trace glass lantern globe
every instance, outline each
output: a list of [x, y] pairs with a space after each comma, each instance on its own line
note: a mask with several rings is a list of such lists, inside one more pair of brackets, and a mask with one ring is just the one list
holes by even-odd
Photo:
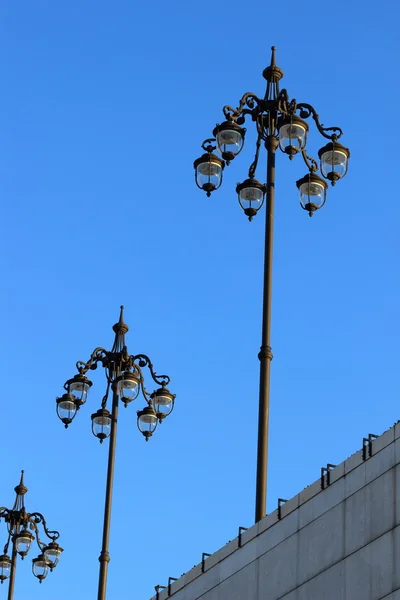
[[47, 577], [50, 567], [50, 566], [44, 554], [39, 554], [39, 556], [32, 560], [32, 571], [35, 577], [38, 578], [40, 583]]
[[117, 389], [121, 399], [125, 406], [125, 407], [131, 402], [136, 399], [139, 393], [140, 389], [140, 374], [136, 372], [125, 371], [117, 380]]
[[11, 564], [12, 564], [9, 556], [5, 554], [1, 555], [0, 556], [0, 582], [3, 583], [4, 581], [10, 577], [11, 571]]
[[16, 551], [21, 555], [22, 559], [26, 556], [30, 549], [32, 543], [35, 537], [26, 529], [22, 529], [21, 532], [16, 535], [14, 540]]
[[332, 185], [335, 185], [337, 181], [345, 176], [348, 170], [348, 161], [350, 156], [350, 152], [347, 148], [335, 141], [329, 143], [319, 150], [318, 154], [320, 159], [321, 172], [324, 177], [330, 181]]
[[195, 175], [196, 185], [206, 193], [209, 198], [212, 192], [219, 188], [222, 182], [222, 175], [225, 164], [223, 160], [216, 155], [209, 151], [194, 161]]
[[68, 392], [74, 396], [76, 404], [80, 406], [86, 402], [88, 393], [92, 383], [85, 375], [80, 374], [76, 374], [73, 378], [67, 381], [66, 384]]
[[68, 426], [72, 421], [76, 414], [78, 408], [75, 401], [75, 398], [72, 394], [66, 393], [61, 397], [56, 399], [57, 406], [57, 414], [60, 419], [64, 424], [66, 429]]
[[288, 155], [291, 160], [295, 154], [296, 154], [304, 149], [306, 145], [307, 134], [309, 129], [308, 124], [299, 117], [295, 115], [291, 115], [281, 121], [279, 129], [279, 145], [281, 150]]
[[162, 420], [172, 412], [174, 405], [175, 394], [172, 394], [163, 384], [163, 386], [154, 392], [153, 391], [152, 397], [154, 404], [154, 408], [158, 419], [161, 424]]
[[58, 563], [63, 550], [56, 542], [53, 541], [45, 547], [43, 553], [47, 562], [49, 565], [50, 570], [52, 570], [56, 567]]
[[95, 413], [91, 415], [92, 423], [92, 431], [95, 437], [99, 439], [101, 443], [110, 436], [111, 430], [112, 420], [110, 412], [106, 409], [101, 408]]
[[266, 186], [262, 184], [254, 178], [248, 178], [243, 183], [239, 183], [236, 188], [240, 205], [248, 218], [251, 221], [263, 204], [266, 190]]
[[149, 405], [142, 410], [137, 412], [138, 417], [137, 422], [139, 430], [145, 437], [147, 442], [150, 437], [151, 437], [155, 430], [157, 426], [157, 415], [153, 407]]
[[218, 124], [213, 131], [213, 135], [216, 139], [218, 149], [222, 157], [228, 164], [239, 154], [243, 147], [246, 129], [244, 129], [232, 121], [226, 121], [221, 124]]
[[326, 200], [327, 183], [320, 177], [314, 173], [312, 171], [296, 182], [296, 184], [300, 192], [300, 203], [303, 209], [309, 212], [311, 217], [315, 211], [321, 208], [325, 204]]

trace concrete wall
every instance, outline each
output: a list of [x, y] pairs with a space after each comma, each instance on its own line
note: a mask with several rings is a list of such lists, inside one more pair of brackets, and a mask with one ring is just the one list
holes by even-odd
[[361, 450], [331, 471], [329, 485], [322, 489], [320, 479], [281, 506], [281, 520], [276, 510], [242, 534], [241, 547], [237, 538], [206, 559], [164, 590], [158, 592], [158, 600], [224, 600], [400, 600], [400, 422], [371, 443], [371, 457], [367, 451], [365, 461]]

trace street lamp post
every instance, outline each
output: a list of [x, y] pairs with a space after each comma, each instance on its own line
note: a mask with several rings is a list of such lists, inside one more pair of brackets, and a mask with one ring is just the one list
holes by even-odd
[[[115, 337], [112, 349], [108, 351], [101, 347], [95, 349], [87, 362], [78, 361], [76, 365], [78, 373], [64, 384], [65, 393], [57, 401], [57, 414], [67, 429], [80, 407], [85, 403], [92, 384], [86, 375], [89, 370], [95, 370], [99, 364], [105, 369], [106, 379], [106, 391], [101, 403], [101, 407], [91, 416], [93, 433], [102, 444], [106, 438], [110, 438], [103, 528], [102, 547], [99, 559], [100, 565], [98, 589], [98, 600], [105, 600], [106, 596], [107, 573], [109, 560], [109, 544], [115, 456], [119, 400], [121, 399], [126, 407], [137, 398], [141, 390], [147, 405], [141, 410], [137, 411], [137, 425], [147, 442], [158, 426], [173, 410], [175, 397], [167, 388], [170, 378], [166, 375], [157, 375], [149, 358], [146, 354], [130, 355], [125, 344], [125, 335], [128, 331], [128, 326], [124, 323], [123, 314], [124, 307], [121, 306], [119, 322], [113, 326]], [[154, 382], [160, 387], [151, 393], [147, 391], [144, 385], [143, 368], [148, 368]], [[112, 407], [111, 412], [106, 408], [110, 390], [112, 391]]]
[[[261, 520], [266, 513], [267, 470], [270, 384], [270, 364], [273, 357], [270, 340], [271, 315], [273, 235], [275, 178], [275, 159], [278, 146], [292, 160], [296, 154], [301, 154], [308, 169], [307, 174], [296, 182], [300, 195], [300, 205], [311, 216], [326, 203], [327, 179], [333, 186], [347, 173], [350, 151], [338, 142], [343, 132], [339, 127], [323, 127], [314, 107], [306, 103], [297, 103], [295, 99], [290, 100], [287, 91], [278, 87], [284, 72], [275, 63], [275, 47], [272, 47], [271, 64], [262, 72], [267, 84], [265, 96], [262, 100], [252, 93], [243, 94], [237, 109], [225, 105], [223, 112], [226, 120], [214, 128], [212, 137], [201, 144], [205, 153], [194, 162], [196, 185], [209, 195], [221, 186], [224, 168], [242, 151], [246, 130], [242, 126], [248, 116], [255, 122], [257, 136], [255, 157], [249, 169], [248, 178], [236, 187], [239, 203], [250, 222], [266, 200], [266, 210], [262, 331], [262, 341], [259, 354], [260, 366], [258, 434], [255, 521]], [[317, 174], [318, 162], [306, 154], [306, 143], [309, 126], [305, 119], [313, 118], [319, 133], [330, 141], [318, 152], [322, 177]], [[267, 152], [267, 181], [264, 185], [255, 178], [261, 146], [263, 142]], [[214, 153], [217, 148], [219, 155]]]
[[[20, 482], [15, 488], [16, 498], [12, 508], [0, 507], [0, 520], [3, 519], [7, 525], [8, 537], [3, 553], [0, 557], [0, 584], [9, 579], [8, 600], [12, 600], [14, 595], [15, 578], [18, 553], [23, 560], [28, 553], [35, 539], [40, 552], [37, 558], [32, 559], [32, 571], [41, 584], [46, 577], [57, 565], [63, 549], [58, 545], [57, 540], [60, 534], [56, 531], [50, 531], [42, 514], [38, 512], [27, 513], [24, 504], [24, 497], [28, 490], [24, 484], [24, 471], [22, 470]], [[45, 544], [40, 538], [38, 525], [41, 525], [45, 534], [50, 541]], [[8, 554], [11, 543], [11, 559]]]

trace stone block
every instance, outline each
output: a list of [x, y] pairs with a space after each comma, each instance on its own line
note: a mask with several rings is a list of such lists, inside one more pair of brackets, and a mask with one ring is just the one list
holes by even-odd
[[[258, 562], [254, 561], [241, 570], [222, 582], [219, 587], [219, 595], [215, 600], [258, 600]], [[202, 597], [201, 600], [206, 600], [207, 597]]]
[[346, 558], [345, 562], [346, 600], [380, 600], [391, 593], [392, 589], [393, 572], [392, 532], [391, 531]]
[[395, 431], [394, 426], [381, 435], [376, 439], [372, 441], [372, 451], [374, 455], [379, 452], [390, 444], [394, 442], [395, 438]]
[[299, 511], [299, 527], [300, 529], [326, 512], [344, 500], [345, 496], [345, 479], [342, 478], [326, 488], [319, 494], [300, 506]]
[[399, 438], [395, 440], [395, 464], [400, 464], [400, 438]]
[[242, 546], [253, 539], [258, 535], [258, 523], [256, 523], [256, 524], [246, 530], [246, 531], [242, 532], [241, 541], [242, 539]]
[[365, 486], [354, 494], [348, 497], [345, 502], [345, 530], [344, 534], [345, 540], [345, 555], [348, 555], [358, 550], [366, 544], [368, 540], [367, 521], [367, 491]]
[[342, 462], [333, 469], [330, 472], [330, 481], [332, 485], [335, 481], [336, 481], [344, 476], [345, 470], [345, 462]]
[[258, 536], [256, 541], [257, 545], [257, 557], [261, 556], [294, 534], [298, 531], [298, 520], [299, 512], [298, 510], [291, 513], [273, 526]]
[[299, 506], [303, 505], [306, 502], [321, 492], [321, 480], [319, 479], [313, 483], [302, 491], [300, 492], [299, 497]]
[[288, 515], [299, 507], [299, 495], [296, 495], [281, 506], [281, 514], [282, 520]]
[[261, 556], [258, 562], [258, 575], [259, 599], [266, 600], [276, 600], [296, 589], [298, 557], [298, 536], [294, 535], [285, 540], [280, 544]]
[[366, 485], [366, 467], [363, 461], [358, 467], [352, 470], [347, 474], [346, 473], [344, 478], [345, 484], [345, 496], [346, 498], [355, 493], [359, 490]]
[[229, 542], [223, 546], [223, 547], [213, 554], [213, 557], [216, 563], [217, 563], [223, 560], [238, 549], [238, 538], [235, 538], [235, 539]]
[[354, 469], [363, 463], [362, 450], [359, 450], [354, 454], [347, 459], [345, 461], [345, 476], [349, 473]]
[[399, 421], [394, 425], [395, 435], [395, 439], [400, 438], [400, 421]]
[[395, 470], [391, 469], [373, 481], [366, 487], [367, 517], [368, 541], [381, 536], [395, 526], [395, 514], [396, 510], [395, 493]]
[[262, 519], [258, 524], [258, 531], [259, 535], [261, 533], [278, 522], [278, 513], [277, 509]]
[[187, 572], [185, 573], [184, 577], [184, 581], [185, 585], [186, 585], [192, 582], [195, 578], [199, 577], [202, 573], [201, 564], [198, 564], [191, 569]]
[[315, 577], [308, 581], [298, 588], [296, 600], [345, 600], [345, 585], [344, 564], [343, 560], [332, 567], [324, 571]]
[[257, 556], [257, 538], [255, 538], [230, 555], [217, 566], [220, 570], [220, 575], [221, 581], [223, 581], [250, 563], [256, 560]]
[[[188, 587], [181, 590], [181, 592], [178, 592], [174, 600], [196, 600], [217, 586], [220, 582], [220, 564], [213, 567], [192, 581]], [[185, 591], [185, 596], [182, 596], [182, 599], [178, 595]]]
[[[387, 446], [376, 454], [374, 453], [371, 458], [367, 459], [365, 463], [366, 483], [368, 483], [381, 475], [393, 467], [395, 463], [395, 445], [394, 443]], [[374, 452], [374, 445], [373, 450]]]
[[299, 585], [330, 567], [343, 558], [344, 542], [344, 502], [336, 506], [315, 520], [299, 531]]

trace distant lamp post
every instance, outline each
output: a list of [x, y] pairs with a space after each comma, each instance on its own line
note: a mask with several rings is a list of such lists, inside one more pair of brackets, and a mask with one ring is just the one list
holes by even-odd
[[[16, 498], [12, 508], [0, 507], [0, 520], [4, 519], [7, 526], [8, 536], [3, 552], [0, 556], [0, 582], [9, 581], [8, 600], [12, 600], [14, 592], [17, 557], [18, 553], [23, 560], [30, 550], [35, 540], [40, 554], [32, 560], [32, 573], [41, 583], [57, 565], [63, 549], [58, 545], [57, 540], [60, 534], [56, 531], [47, 530], [46, 522], [41, 512], [27, 513], [24, 504], [24, 497], [28, 490], [24, 484], [24, 471], [22, 471], [20, 482], [15, 488]], [[39, 531], [39, 524], [50, 541], [45, 543], [40, 539]], [[11, 559], [8, 553], [11, 545]]]
[[[77, 361], [78, 373], [64, 384], [65, 394], [56, 400], [58, 416], [67, 428], [75, 417], [77, 412], [86, 401], [92, 382], [85, 376], [89, 370], [95, 370], [99, 364], [104, 368], [106, 377], [106, 391], [99, 409], [91, 415], [93, 435], [101, 442], [110, 437], [103, 530], [102, 549], [99, 557], [100, 565], [98, 591], [98, 600], [105, 600], [109, 557], [109, 546], [111, 511], [119, 399], [126, 407], [138, 397], [141, 392], [146, 402], [145, 407], [137, 412], [137, 425], [147, 442], [161, 422], [171, 413], [174, 407], [175, 396], [166, 388], [171, 379], [166, 375], [157, 375], [148, 356], [143, 354], [129, 355], [124, 338], [129, 329], [123, 318], [123, 306], [121, 306], [120, 319], [113, 327], [115, 337], [112, 349], [108, 351], [101, 347], [95, 349], [87, 362]], [[143, 367], [148, 367], [152, 379], [159, 387], [151, 393], [146, 390], [143, 373]], [[111, 412], [106, 408], [110, 389], [112, 393], [112, 407]]]
[[[248, 178], [236, 187], [240, 205], [251, 222], [266, 200], [266, 222], [265, 235], [262, 343], [259, 355], [260, 364], [259, 412], [258, 435], [256, 500], [255, 522], [265, 517], [266, 509], [270, 375], [270, 363], [273, 357], [270, 342], [273, 232], [275, 176], [275, 155], [278, 147], [292, 160], [297, 154], [301, 154], [307, 167], [307, 174], [296, 182], [299, 191], [301, 207], [311, 216], [325, 205], [328, 185], [327, 181], [334, 185], [347, 174], [350, 151], [338, 142], [343, 132], [339, 127], [325, 127], [321, 125], [316, 111], [311, 105], [290, 100], [287, 91], [279, 89], [279, 82], [284, 72], [275, 64], [275, 47], [272, 47], [271, 64], [264, 70], [263, 75], [267, 82], [266, 92], [263, 100], [252, 93], [243, 94], [237, 109], [225, 105], [223, 112], [226, 120], [213, 130], [213, 137], [203, 143], [204, 154], [194, 162], [196, 185], [209, 195], [221, 186], [223, 169], [242, 151], [246, 130], [242, 127], [247, 116], [255, 123], [257, 139], [254, 159], [249, 169]], [[305, 119], [313, 118], [319, 133], [331, 141], [318, 151], [322, 177], [317, 175], [318, 167], [317, 161], [305, 153], [309, 126]], [[262, 143], [267, 151], [267, 183], [263, 184], [255, 178]], [[213, 153], [218, 150], [222, 158]]]

